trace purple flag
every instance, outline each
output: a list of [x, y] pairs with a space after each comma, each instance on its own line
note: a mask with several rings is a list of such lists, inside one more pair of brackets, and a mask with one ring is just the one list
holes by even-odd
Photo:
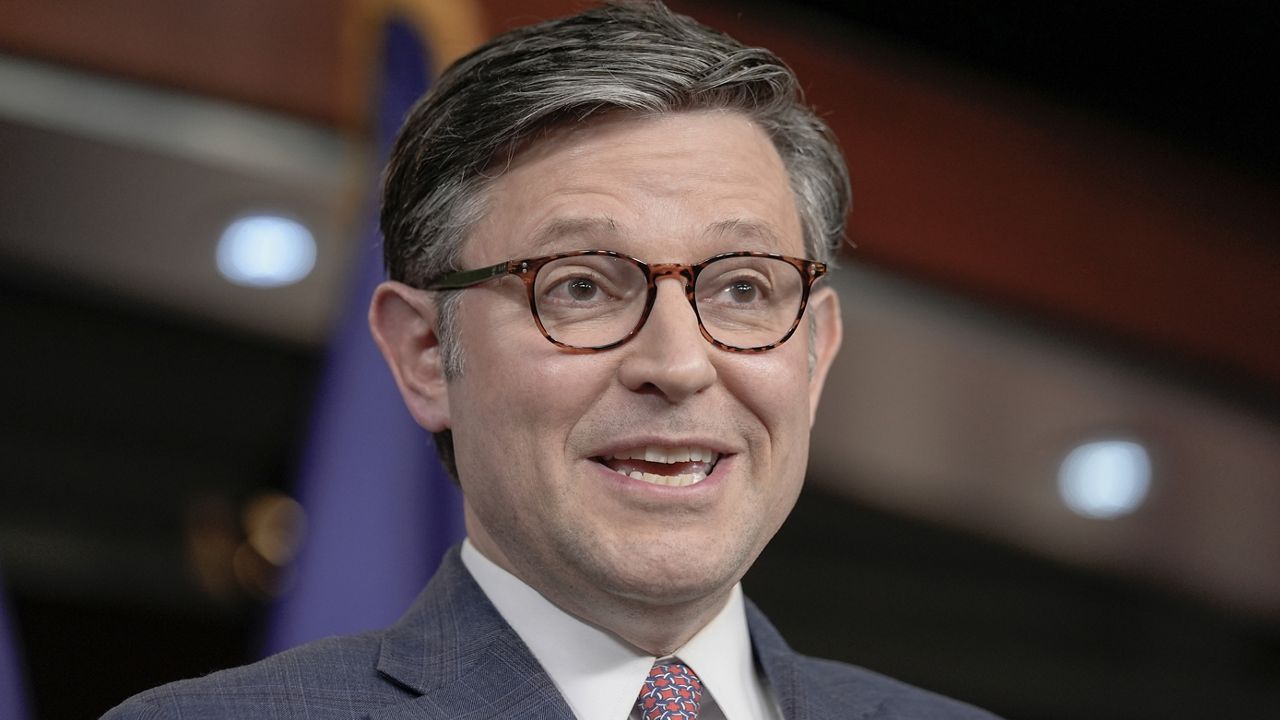
[[[386, 626], [399, 618], [435, 570], [445, 550], [464, 536], [460, 494], [437, 459], [430, 434], [413, 421], [369, 332], [366, 319], [370, 296], [384, 276], [377, 221], [371, 221], [371, 230], [360, 254], [358, 276], [353, 282], [324, 369], [296, 492], [307, 513], [307, 535], [295, 565], [296, 581], [276, 606], [265, 648], [272, 653], [314, 639]], [[380, 166], [384, 164], [400, 123], [429, 84], [429, 57], [418, 29], [400, 19], [391, 17], [385, 25], [380, 62], [382, 77], [375, 115]], [[370, 216], [376, 216], [376, 193]]]
[[25, 703], [26, 693], [25, 681], [21, 657], [21, 649], [17, 641], [17, 637], [10, 625], [4, 599], [3, 582], [0, 582], [0, 718], [7, 720], [22, 720], [28, 717]]

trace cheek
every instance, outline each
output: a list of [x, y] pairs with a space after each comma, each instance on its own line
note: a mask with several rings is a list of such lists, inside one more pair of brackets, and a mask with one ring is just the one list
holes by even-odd
[[[771, 352], [741, 356], [732, 368], [721, 373], [721, 377], [730, 391], [761, 422], [776, 451], [789, 451], [796, 441], [807, 444], [809, 408], [807, 353], [803, 345], [793, 341]], [[797, 346], [802, 352], [794, 352]], [[790, 457], [778, 459], [795, 460]]]
[[540, 335], [528, 317], [521, 315], [522, 323], [495, 333], [496, 328], [471, 328], [463, 376], [458, 379], [456, 436], [461, 430], [482, 438], [481, 443], [501, 440], [505, 445], [500, 453], [518, 453], [527, 462], [536, 462], [552, 453], [559, 458], [569, 434], [603, 390], [601, 383], [608, 373], [594, 356], [565, 353]]

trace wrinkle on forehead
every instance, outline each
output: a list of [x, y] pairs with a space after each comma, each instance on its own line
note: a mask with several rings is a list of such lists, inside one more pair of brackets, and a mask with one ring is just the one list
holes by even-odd
[[[651, 116], [615, 115], [552, 131], [521, 151], [487, 189], [488, 211], [471, 238], [483, 238], [490, 251], [468, 252], [475, 263], [583, 249], [622, 250], [653, 242], [706, 240], [708, 247], [727, 242], [744, 243], [728, 249], [768, 250], [788, 254], [803, 254], [803, 234], [788, 174], [771, 140], [749, 117], [730, 111], [694, 111]], [[702, 258], [664, 256], [644, 260], [686, 262]], [[662, 223], [682, 215], [684, 227]]]
[[[595, 217], [554, 217], [537, 229], [528, 240], [531, 253], [556, 252], [572, 249], [612, 249], [608, 245], [626, 234], [624, 229], [611, 217], [605, 216]], [[569, 248], [564, 244], [571, 240], [579, 240], [596, 245]]]
[[[531, 255], [537, 255], [585, 249], [617, 250], [617, 241], [627, 241], [628, 231], [611, 216], [593, 217], [555, 217], [535, 231], [530, 238], [528, 246]], [[701, 233], [702, 238], [731, 240], [738, 244], [736, 249], [773, 251], [782, 246], [783, 242], [780, 232], [769, 223], [748, 218], [732, 218], [711, 223]], [[682, 260], [677, 258], [651, 258], [652, 261]]]

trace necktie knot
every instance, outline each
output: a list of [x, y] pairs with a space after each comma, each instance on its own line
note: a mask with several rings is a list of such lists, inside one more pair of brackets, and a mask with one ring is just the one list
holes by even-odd
[[670, 660], [655, 663], [646, 679], [638, 700], [637, 705], [644, 720], [697, 720], [703, 692], [702, 683], [693, 670], [681, 662]]

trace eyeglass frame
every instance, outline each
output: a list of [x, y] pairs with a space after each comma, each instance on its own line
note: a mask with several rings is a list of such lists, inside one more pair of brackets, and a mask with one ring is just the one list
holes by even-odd
[[[696, 317], [701, 335], [715, 347], [731, 352], [756, 353], [768, 351], [785, 343], [794, 333], [804, 315], [811, 290], [815, 282], [828, 272], [828, 264], [817, 261], [758, 251], [733, 251], [720, 253], [694, 264], [670, 263], [647, 263], [635, 257], [614, 251], [593, 249], [567, 252], [532, 258], [510, 260], [481, 268], [445, 273], [424, 284], [423, 291], [463, 290], [506, 275], [515, 275], [524, 282], [530, 308], [535, 324], [546, 339], [557, 346], [569, 350], [593, 353], [615, 348], [629, 341], [643, 329], [656, 302], [657, 282], [661, 278], [678, 276], [684, 279], [685, 295]], [[541, 268], [555, 260], [584, 256], [606, 256], [628, 261], [639, 267], [646, 277], [647, 289], [646, 304], [634, 328], [621, 338], [606, 345], [583, 347], [568, 344], [552, 337], [543, 324], [538, 311], [535, 293], [536, 277]], [[720, 341], [713, 337], [705, 326], [698, 309], [694, 290], [698, 276], [709, 264], [734, 257], [756, 257], [785, 261], [802, 275], [802, 288], [799, 306], [793, 324], [780, 339], [770, 344], [747, 348], [737, 347]]]

